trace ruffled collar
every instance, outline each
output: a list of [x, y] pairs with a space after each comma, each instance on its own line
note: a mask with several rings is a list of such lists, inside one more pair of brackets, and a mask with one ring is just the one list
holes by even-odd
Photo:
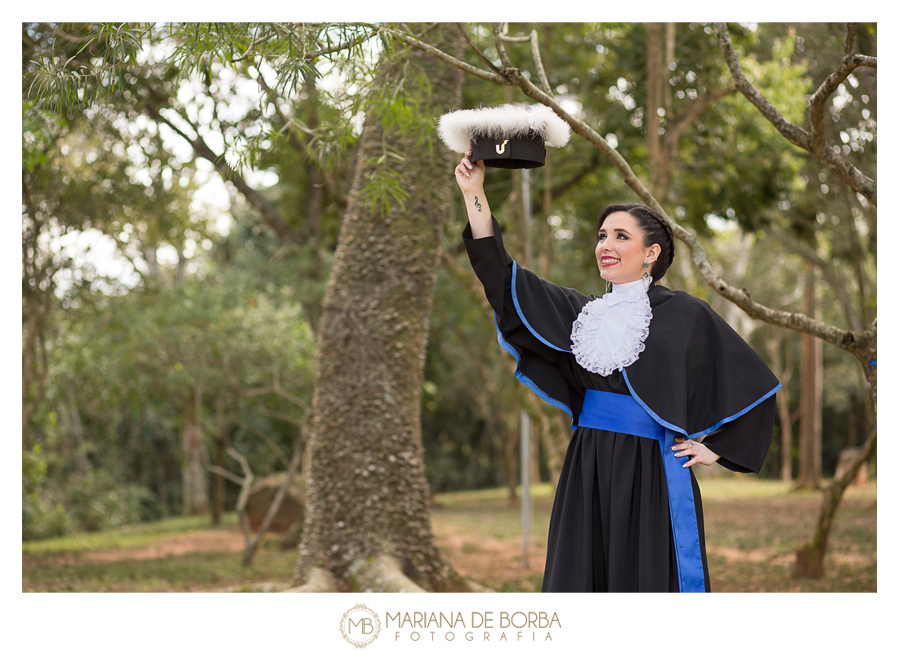
[[571, 333], [572, 351], [578, 364], [588, 371], [605, 376], [634, 363], [644, 349], [644, 342], [649, 334], [649, 326], [652, 315], [648, 296], [642, 280], [622, 284], [614, 284], [611, 292], [586, 304], [573, 324]]

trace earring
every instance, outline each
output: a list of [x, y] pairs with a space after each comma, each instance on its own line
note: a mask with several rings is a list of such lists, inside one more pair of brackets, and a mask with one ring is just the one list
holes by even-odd
[[607, 293], [611, 292], [612, 288], [612, 282], [608, 280], [607, 279], [606, 286], [606, 293]]
[[650, 263], [645, 261], [643, 264], [644, 271], [642, 275], [642, 279], [645, 288], [645, 292], [649, 292], [649, 288], [652, 282], [652, 277], [649, 273], [648, 269]]

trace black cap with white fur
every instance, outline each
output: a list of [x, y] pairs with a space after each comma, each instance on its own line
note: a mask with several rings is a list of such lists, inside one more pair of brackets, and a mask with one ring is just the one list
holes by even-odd
[[507, 104], [499, 107], [456, 111], [440, 116], [438, 131], [442, 139], [450, 149], [464, 154], [472, 143], [472, 161], [483, 160], [486, 166], [510, 169], [523, 169], [543, 166], [545, 159], [545, 146], [559, 148], [565, 146], [569, 138], [569, 126], [548, 107], [541, 105], [528, 106]]

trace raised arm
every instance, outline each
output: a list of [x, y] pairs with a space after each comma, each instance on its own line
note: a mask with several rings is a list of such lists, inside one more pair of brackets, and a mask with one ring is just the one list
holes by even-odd
[[472, 154], [469, 149], [455, 170], [456, 180], [463, 194], [473, 239], [492, 236], [493, 232], [490, 208], [484, 192], [485, 168], [483, 161], [472, 162], [469, 158]]

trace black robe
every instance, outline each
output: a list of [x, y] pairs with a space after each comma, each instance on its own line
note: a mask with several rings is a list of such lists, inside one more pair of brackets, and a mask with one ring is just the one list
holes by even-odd
[[[597, 298], [543, 280], [514, 262], [504, 249], [498, 223], [493, 219], [494, 237], [473, 240], [468, 224], [463, 235], [469, 258], [496, 316], [499, 343], [517, 359], [516, 376], [544, 400], [570, 413], [575, 431], [565, 457], [552, 510], [542, 591], [679, 591], [667, 485], [659, 443], [654, 439], [578, 426], [586, 389], [629, 395], [658, 423], [682, 436], [699, 439], [719, 456], [719, 464], [737, 472], [759, 472], [771, 439], [778, 381], [761, 359], [706, 303], [685, 293], [654, 285], [649, 292], [652, 318], [640, 358], [622, 371], [603, 376], [587, 371], [577, 363], [571, 351], [571, 327], [585, 303]], [[691, 472], [705, 587], [709, 591], [700, 491]]]

